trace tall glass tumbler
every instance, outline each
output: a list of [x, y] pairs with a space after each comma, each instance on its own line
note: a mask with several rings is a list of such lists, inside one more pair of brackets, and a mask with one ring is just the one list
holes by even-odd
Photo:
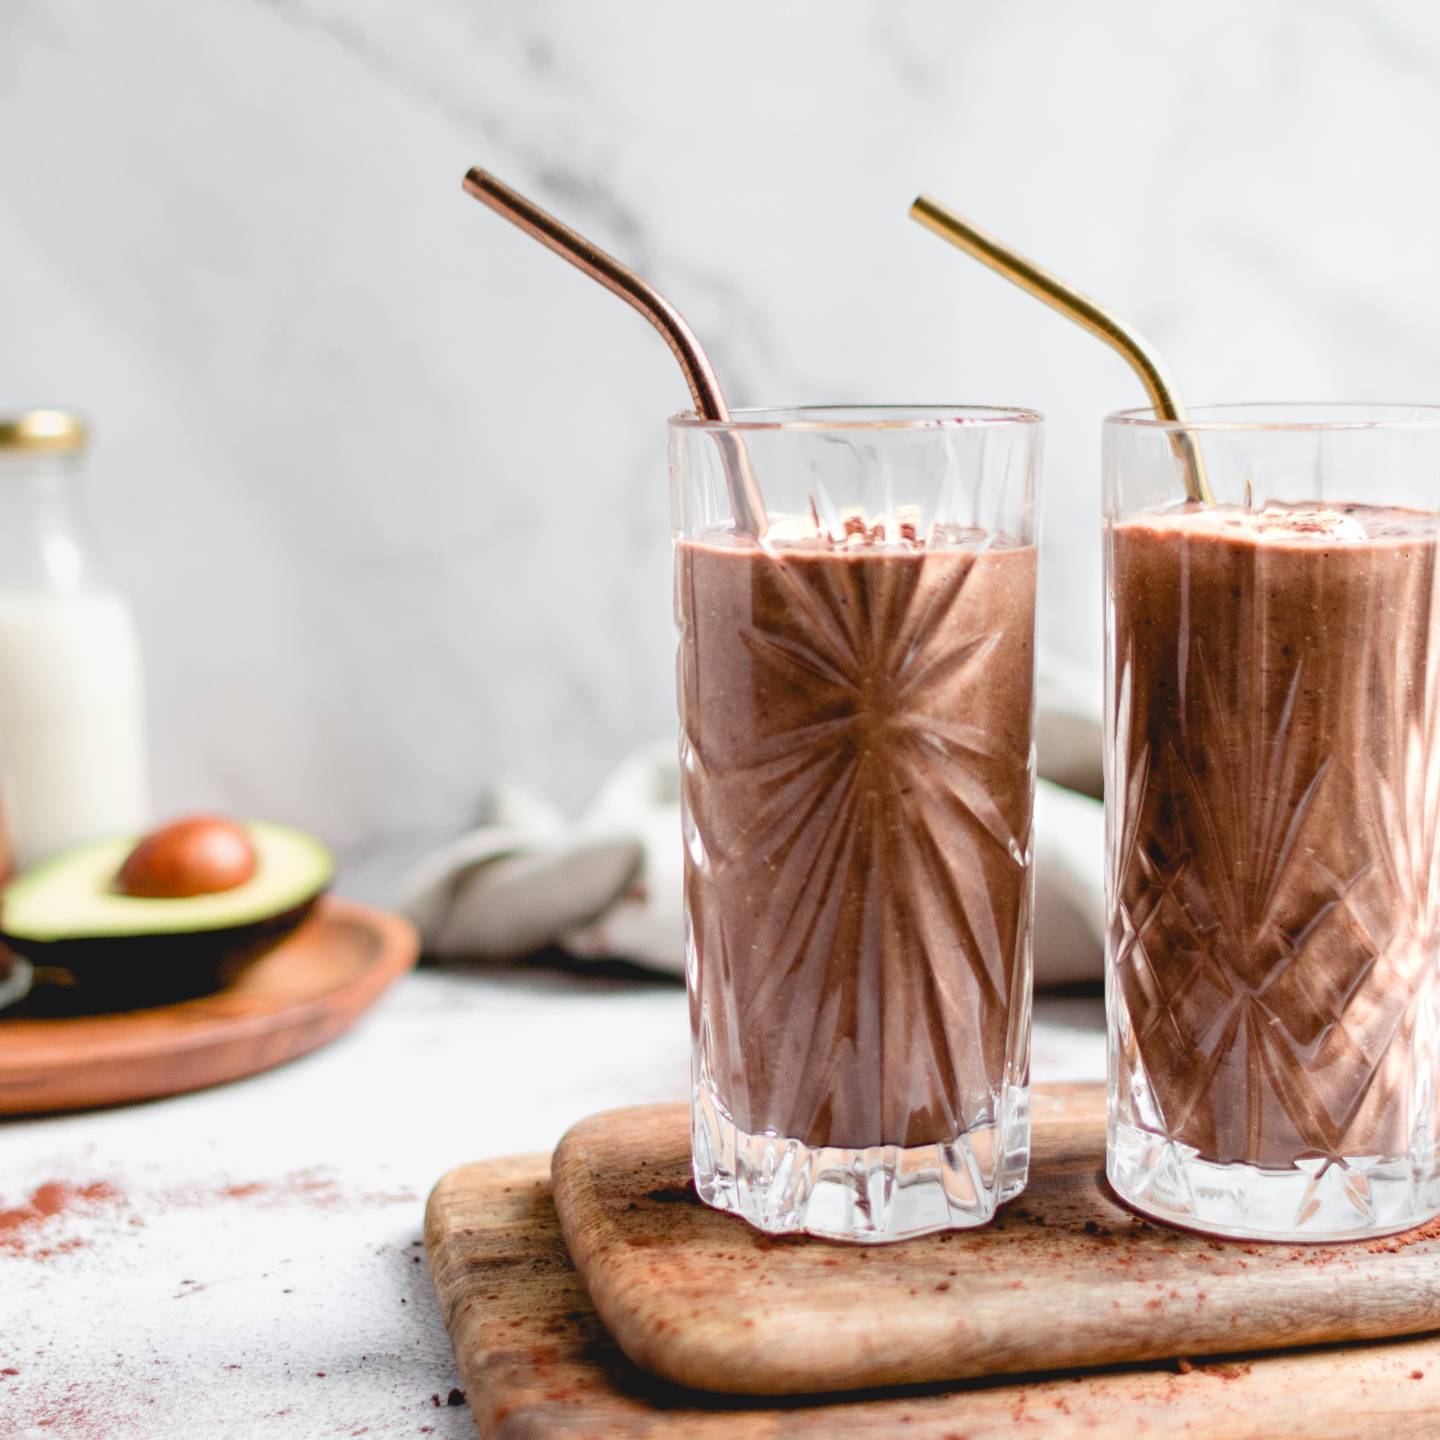
[[[1440, 940], [1440, 742], [1440, 610], [1436, 603], [1440, 407], [1264, 405], [1195, 410], [1186, 424], [1160, 422], [1147, 411], [1111, 415], [1105, 426], [1108, 854], [1109, 1180], [1130, 1204], [1158, 1218], [1216, 1234], [1295, 1241], [1365, 1237], [1406, 1229], [1440, 1212], [1436, 1157], [1437, 944]], [[1218, 504], [1204, 507], [1184, 499], [1187, 449], [1200, 454]]]
[[[694, 1174], [701, 1198], [770, 1232], [803, 1231], [851, 1241], [882, 1241], [984, 1222], [1025, 1184], [1028, 1154], [1036, 506], [1042, 420], [1025, 410], [913, 407], [747, 412], [725, 425], [680, 415], [670, 425], [692, 1053]], [[734, 533], [725, 466], [746, 455], [769, 515], [763, 541]]]

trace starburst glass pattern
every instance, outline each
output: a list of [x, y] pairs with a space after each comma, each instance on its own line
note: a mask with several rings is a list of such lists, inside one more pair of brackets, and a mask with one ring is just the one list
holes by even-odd
[[1313, 534], [1291, 513], [1272, 530], [1137, 519], [1114, 525], [1110, 543], [1110, 989], [1114, 1121], [1121, 1131], [1145, 1137], [1130, 1184], [1159, 1187], [1186, 1211], [1186, 1164], [1299, 1172], [1287, 1227], [1301, 1232], [1329, 1188], [1358, 1227], [1375, 1211], [1366, 1171], [1398, 1159], [1410, 1190], [1433, 1174], [1436, 1133], [1434, 1086], [1440, 767], [1434, 529], [1409, 513], [1340, 507], [1359, 533]]
[[[1006, 1087], [1023, 1089], [1028, 1065], [1028, 1022], [1035, 548], [1031, 547], [805, 550], [686, 541], [676, 551], [683, 783], [697, 1080], [741, 1133], [784, 1137], [814, 1149], [949, 1145], [972, 1130], [1003, 1126]], [[991, 1153], [968, 1156], [992, 1198], [1001, 1158]]]

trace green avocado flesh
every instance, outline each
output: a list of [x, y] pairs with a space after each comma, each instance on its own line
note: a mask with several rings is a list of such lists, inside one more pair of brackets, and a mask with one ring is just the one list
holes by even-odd
[[277, 824], [256, 821], [245, 826], [257, 850], [257, 873], [242, 885], [223, 892], [179, 898], [143, 898], [124, 895], [115, 890], [115, 876], [140, 837], [118, 838], [84, 844], [50, 859], [11, 882], [0, 899], [0, 932], [17, 942], [41, 942], [178, 934], [203, 934], [256, 924], [304, 905], [326, 887], [333, 873], [333, 860], [325, 846], [308, 834]]

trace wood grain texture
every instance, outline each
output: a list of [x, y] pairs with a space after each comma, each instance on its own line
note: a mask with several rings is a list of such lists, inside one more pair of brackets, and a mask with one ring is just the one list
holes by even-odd
[[[463, 1166], [444, 1177], [429, 1198], [425, 1236], [431, 1272], [476, 1424], [485, 1440], [647, 1440], [681, 1436], [698, 1440], [788, 1440], [839, 1433], [862, 1440], [1011, 1440], [1020, 1435], [1046, 1440], [1256, 1440], [1347, 1440], [1375, 1434], [1389, 1440], [1431, 1440], [1440, 1430], [1440, 1340], [1435, 1337], [1218, 1360], [1191, 1365], [1153, 1363], [1124, 1370], [981, 1382], [927, 1393], [859, 1393], [826, 1400], [747, 1401], [680, 1390], [633, 1367], [606, 1332], [570, 1259], [552, 1200], [549, 1156], [537, 1155]], [[1047, 1312], [1044, 1296], [1032, 1296], [1031, 1318]]]
[[566, 1134], [554, 1158], [555, 1201], [565, 1238], [602, 1319], [632, 1362], [678, 1384], [726, 1393], [794, 1394], [910, 1384], [1411, 1334], [1440, 1327], [1440, 1221], [1398, 1237], [1354, 1245], [1288, 1246], [1223, 1242], [1150, 1224], [1120, 1207], [1102, 1180], [1105, 1122], [1103, 1086], [1036, 1090], [1031, 1175], [1028, 1189], [988, 1227], [878, 1247], [851, 1247], [799, 1237], [768, 1237], [699, 1203], [690, 1186], [688, 1112], [678, 1104], [614, 1111], [583, 1121]]
[[182, 1093], [250, 1075], [308, 1053], [344, 1032], [418, 957], [418, 938], [407, 920], [358, 902], [327, 897], [301, 927], [215, 994], [152, 1009], [65, 1018], [29, 1018], [19, 1011], [0, 1015], [0, 1114], [20, 1114], [101, 1106]]

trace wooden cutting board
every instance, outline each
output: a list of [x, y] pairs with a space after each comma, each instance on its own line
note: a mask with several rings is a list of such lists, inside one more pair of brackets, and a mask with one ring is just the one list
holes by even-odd
[[1404, 1235], [1353, 1245], [1301, 1246], [1224, 1242], [1155, 1225], [1122, 1208], [1104, 1183], [1105, 1107], [1103, 1086], [1075, 1086], [1034, 1092], [1031, 1178], [1027, 1190], [988, 1226], [880, 1247], [847, 1246], [801, 1237], [769, 1237], [700, 1203], [690, 1187], [688, 1111], [678, 1104], [614, 1111], [583, 1121], [566, 1134], [553, 1160], [555, 1206], [571, 1254], [603, 1321], [631, 1361], [678, 1384], [726, 1393], [797, 1394], [897, 1385], [1411, 1334], [1440, 1327], [1440, 1221]]
[[[463, 1166], [447, 1175], [431, 1194], [426, 1220], [427, 1255], [469, 1403], [485, 1440], [670, 1440], [790, 1440], [839, 1434], [858, 1440], [1016, 1440], [1196, 1440], [1348, 1440], [1372, 1434], [1390, 1440], [1432, 1440], [1440, 1430], [1440, 1337], [1197, 1362], [1154, 1363], [1119, 1371], [1030, 1377], [1028, 1383], [982, 1381], [933, 1393], [853, 1394], [832, 1400], [750, 1402], [683, 1391], [633, 1368], [606, 1332], [567, 1253], [552, 1199], [549, 1156], [538, 1155]], [[1047, 1309], [1044, 1295], [1034, 1295], [1030, 1314], [1042, 1321]]]
[[303, 925], [215, 993], [170, 1005], [97, 1015], [52, 1016], [27, 1013], [26, 1003], [0, 1014], [0, 1116], [110, 1105], [177, 1094], [251, 1075], [306, 1054], [342, 1034], [416, 961], [419, 947], [415, 929], [403, 918], [358, 902], [326, 896]]

